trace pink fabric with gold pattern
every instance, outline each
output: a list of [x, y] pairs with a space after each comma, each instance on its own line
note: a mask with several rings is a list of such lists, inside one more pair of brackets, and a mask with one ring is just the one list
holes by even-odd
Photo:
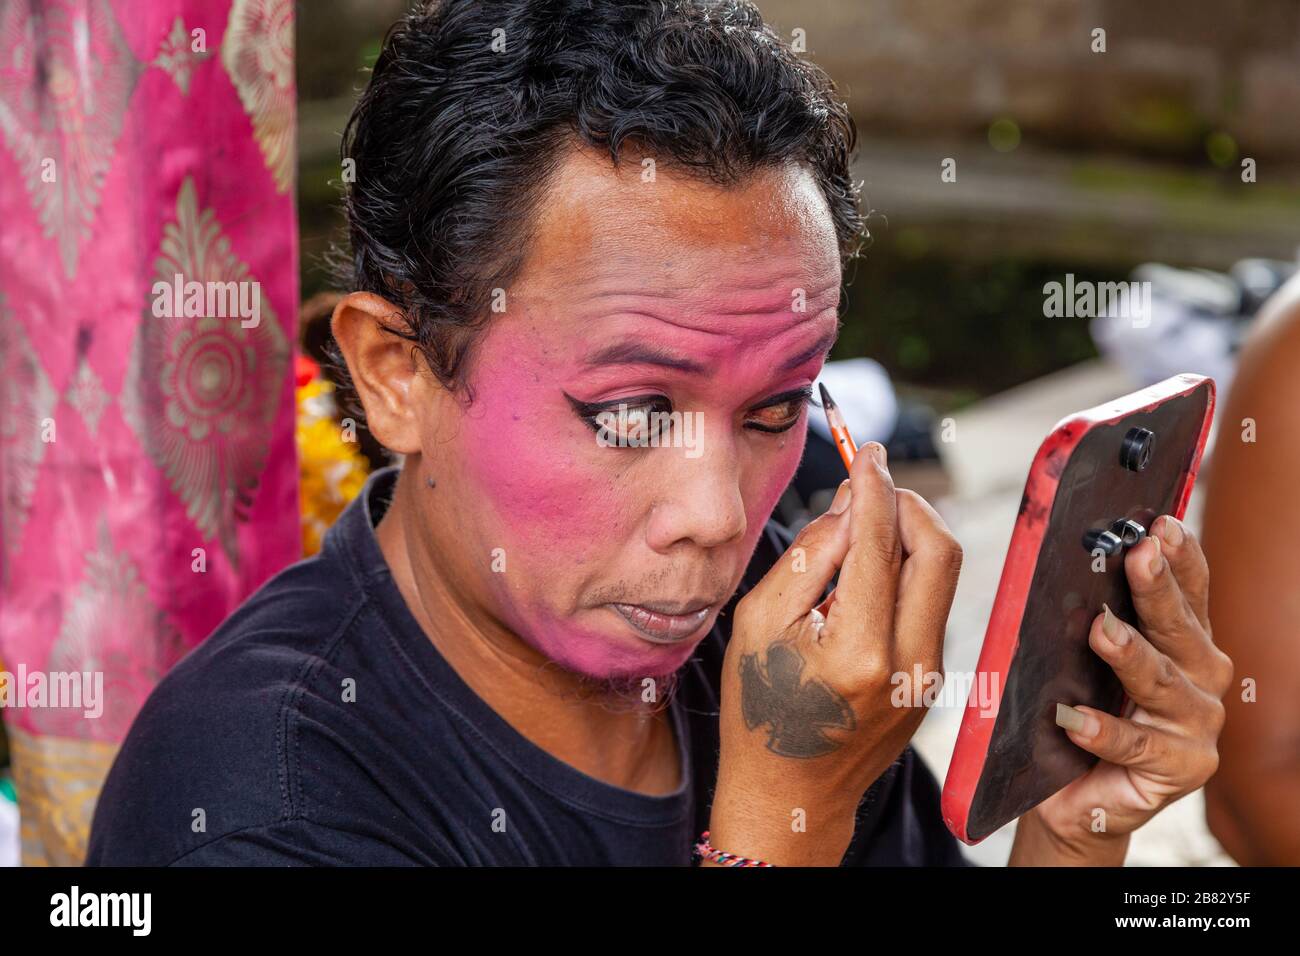
[[[158, 678], [261, 583], [300, 555], [290, 358], [297, 301], [292, 3], [288, 0], [8, 0], [0, 5], [0, 667], [9, 671], [103, 671], [105, 711], [95, 720], [76, 709], [14, 708], [3, 711], [13, 747], [27, 862], [77, 862], [84, 849], [90, 809], [116, 745]], [[188, 281], [260, 284], [260, 324], [247, 328], [238, 317], [157, 317], [154, 282]]]

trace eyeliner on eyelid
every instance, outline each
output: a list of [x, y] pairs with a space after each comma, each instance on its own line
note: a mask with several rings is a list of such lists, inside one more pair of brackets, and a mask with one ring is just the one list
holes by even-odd
[[[599, 421], [601, 415], [618, 411], [622, 406], [632, 409], [662, 406], [661, 410], [669, 414], [673, 411], [671, 400], [660, 394], [648, 394], [628, 397], [601, 402], [584, 402], [566, 393], [562, 392], [578, 416], [592, 429], [599, 431], [602, 426]], [[795, 412], [782, 422], [772, 425], [746, 421], [744, 428], [766, 434], [780, 434], [790, 430], [797, 424], [806, 406], [811, 405], [820, 407], [810, 385], [778, 394], [749, 409], [749, 414], [798, 402]]]
[[[645, 405], [657, 402], [670, 403], [670, 399], [661, 394], [642, 394], [600, 402], [585, 402], [561, 391], [565, 398], [575, 410], [594, 413], [604, 410], [615, 410], [621, 405]], [[812, 386], [805, 386], [800, 388], [777, 394], [751, 407], [751, 411], [782, 404], [801, 399], [815, 407], [822, 407], [813, 392]]]

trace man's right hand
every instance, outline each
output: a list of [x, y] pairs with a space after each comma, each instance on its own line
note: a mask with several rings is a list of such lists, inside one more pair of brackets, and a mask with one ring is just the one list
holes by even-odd
[[[892, 705], [893, 675], [941, 672], [943, 639], [962, 559], [962, 550], [934, 509], [914, 492], [894, 489], [883, 447], [871, 442], [858, 451], [849, 480], [842, 484], [831, 509], [801, 530], [786, 553], [737, 605], [722, 681], [720, 771], [711, 815], [711, 843], [727, 852], [780, 865], [838, 865], [852, 836], [857, 807], [865, 791], [902, 752], [925, 715], [925, 707]], [[820, 607], [826, 622], [818, 629], [814, 612], [838, 570], [837, 589]]]

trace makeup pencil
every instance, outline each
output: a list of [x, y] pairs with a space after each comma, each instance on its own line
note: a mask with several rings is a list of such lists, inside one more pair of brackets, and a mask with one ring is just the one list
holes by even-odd
[[842, 413], [830, 395], [824, 384], [819, 384], [820, 394], [829, 427], [837, 448], [846, 467], [846, 470], [850, 470], [857, 451], [857, 447], [849, 432]]

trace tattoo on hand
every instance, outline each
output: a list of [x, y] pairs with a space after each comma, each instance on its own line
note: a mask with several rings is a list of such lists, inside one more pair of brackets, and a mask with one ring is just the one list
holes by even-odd
[[815, 757], [837, 750], [842, 744], [827, 737], [823, 729], [855, 730], [856, 721], [853, 711], [843, 697], [822, 680], [813, 679], [803, 682], [802, 677], [805, 661], [793, 644], [781, 641], [768, 647], [765, 665], [760, 663], [757, 654], [743, 655], [740, 664], [742, 714], [749, 731], [765, 725], [769, 732], [768, 749], [780, 755], [801, 758]]

